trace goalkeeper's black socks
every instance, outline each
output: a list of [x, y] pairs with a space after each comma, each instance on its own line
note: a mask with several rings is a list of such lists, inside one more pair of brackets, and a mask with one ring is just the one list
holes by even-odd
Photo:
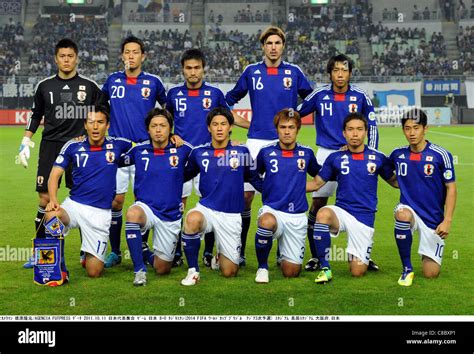
[[209, 232], [211, 233], [206, 233], [204, 237], [204, 245], [205, 243], [204, 251], [204, 255], [208, 254], [212, 255], [215, 242], [215, 236], [213, 232]]
[[45, 232], [44, 221], [45, 211], [44, 207], [40, 206], [39, 205], [35, 221], [35, 230], [36, 238], [46, 238]]

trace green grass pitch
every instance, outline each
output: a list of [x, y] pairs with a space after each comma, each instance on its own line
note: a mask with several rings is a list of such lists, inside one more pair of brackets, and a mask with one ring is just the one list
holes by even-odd
[[[31, 270], [22, 269], [23, 261], [14, 260], [17, 249], [30, 247], [33, 234], [33, 221], [37, 206], [37, 195], [34, 190], [37, 157], [40, 139], [40, 130], [35, 137], [36, 146], [32, 151], [29, 169], [25, 170], [14, 162], [23, 129], [18, 127], [0, 127], [0, 314], [54, 315], [95, 314], [119, 314], [226, 315], [230, 314], [249, 315], [255, 314], [314, 315], [474, 315], [473, 231], [474, 189], [474, 126], [431, 127], [428, 139], [450, 150], [455, 157], [458, 192], [458, 201], [451, 232], [446, 244], [441, 275], [437, 280], [425, 280], [420, 273], [421, 261], [417, 254], [418, 238], [416, 234], [412, 251], [416, 275], [413, 287], [403, 288], [397, 285], [401, 265], [393, 235], [393, 209], [398, 200], [398, 192], [381, 180], [379, 184], [379, 202], [375, 228], [375, 243], [372, 256], [382, 268], [379, 272], [370, 272], [361, 279], [351, 278], [346, 260], [332, 261], [334, 281], [324, 286], [314, 284], [314, 273], [303, 272], [297, 279], [285, 279], [275, 264], [275, 246], [270, 257], [270, 284], [255, 285], [256, 259], [254, 248], [255, 218], [262, 199], [257, 195], [252, 212], [252, 222], [247, 245], [247, 266], [241, 270], [235, 279], [225, 279], [217, 273], [202, 267], [200, 284], [189, 288], [181, 286], [179, 282], [186, 274], [186, 267], [174, 268], [169, 276], [156, 277], [150, 270], [147, 287], [133, 288], [133, 270], [131, 260], [126, 258], [121, 265], [105, 272], [102, 278], [89, 280], [79, 263], [79, 236], [76, 230], [66, 238], [66, 259], [71, 275], [70, 285], [54, 288], [33, 285]], [[407, 144], [400, 128], [382, 127], [380, 131], [380, 150], [389, 154], [393, 148]], [[314, 146], [314, 127], [303, 127], [298, 140], [305, 145]], [[342, 234], [332, 242], [338, 249], [345, 248], [347, 241], [346, 235]], [[245, 142], [245, 133], [237, 128], [233, 138]], [[188, 209], [195, 204], [197, 198], [193, 197], [188, 201]], [[66, 196], [66, 188], [61, 188], [61, 201]], [[126, 251], [126, 243], [122, 232], [122, 250]], [[130, 205], [132, 198], [130, 193], [125, 204]], [[305, 260], [309, 259], [309, 248]]]

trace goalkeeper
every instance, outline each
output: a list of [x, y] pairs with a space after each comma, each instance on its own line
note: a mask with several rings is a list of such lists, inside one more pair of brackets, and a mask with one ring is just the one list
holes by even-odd
[[[18, 160], [23, 167], [27, 168], [30, 155], [30, 148], [35, 145], [31, 140], [44, 116], [44, 128], [39, 150], [39, 157], [36, 181], [36, 190], [39, 196], [39, 205], [35, 220], [36, 237], [45, 238], [44, 228], [42, 221], [45, 212], [45, 208], [49, 201], [47, 182], [54, 162], [65, 142], [71, 139], [85, 134], [84, 122], [88, 112], [93, 110], [95, 103], [107, 104], [103, 101], [101, 90], [95, 82], [82, 76], [77, 73], [78, 53], [78, 46], [71, 39], [62, 39], [56, 44], [54, 59], [58, 68], [58, 73], [39, 82], [35, 91], [31, 117], [28, 121], [24, 135], [20, 146]], [[72, 188], [72, 179], [70, 167], [66, 170], [66, 184], [67, 188]], [[23, 267], [32, 269], [33, 263], [31, 258]]]

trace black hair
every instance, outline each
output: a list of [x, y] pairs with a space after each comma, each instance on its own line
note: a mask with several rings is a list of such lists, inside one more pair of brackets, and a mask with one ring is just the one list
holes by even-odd
[[345, 130], [348, 123], [353, 120], [359, 120], [363, 121], [366, 132], [368, 129], [368, 122], [366, 118], [366, 117], [359, 113], [349, 113], [344, 120], [343, 125], [343, 130]]
[[207, 117], [207, 125], [210, 126], [213, 118], [218, 115], [222, 115], [222, 116], [226, 117], [227, 120], [230, 126], [234, 124], [234, 118], [231, 111], [223, 107], [217, 107], [210, 111], [210, 112]]
[[403, 129], [408, 119], [414, 120], [417, 124], [421, 124], [423, 127], [427, 127], [428, 119], [426, 114], [423, 110], [418, 108], [415, 108], [411, 110], [404, 113], [401, 120], [402, 127]]
[[184, 66], [185, 61], [194, 59], [195, 60], [200, 60], [202, 63], [203, 68], [205, 67], [206, 63], [205, 57], [203, 52], [199, 49], [195, 48], [187, 50], [183, 53], [183, 54], [181, 58], [181, 64], [183, 68]]
[[154, 117], [159, 116], [166, 118], [170, 126], [170, 135], [173, 128], [173, 117], [171, 113], [168, 110], [159, 108], [154, 108], [148, 112], [146, 117], [145, 120], [145, 126], [147, 130], [148, 131], [151, 121]]
[[93, 108], [92, 112], [88, 110], [88, 113], [97, 113], [99, 112], [103, 114], [106, 118], [107, 123], [111, 122], [110, 121], [110, 113], [109, 108], [105, 105], [100, 104], [96, 104]]
[[129, 43], [137, 43], [140, 47], [142, 54], [145, 53], [145, 46], [142, 40], [132, 35], [133, 36], [128, 36], [128, 37], [124, 39], [121, 45], [121, 53], [125, 52], [124, 51], [125, 45]]
[[55, 47], [55, 55], [57, 55], [60, 48], [69, 48], [73, 49], [77, 56], [78, 54], [78, 47], [76, 43], [72, 40], [68, 38], [64, 38], [60, 40], [59, 41]]
[[347, 62], [348, 68], [350, 73], [352, 73], [353, 63], [351, 59], [347, 56], [343, 54], [337, 54], [339, 55], [332, 56], [329, 60], [327, 64], [327, 68], [326, 70], [328, 74], [331, 74], [335, 66], [336, 61], [337, 62], [343, 62], [341, 63]]

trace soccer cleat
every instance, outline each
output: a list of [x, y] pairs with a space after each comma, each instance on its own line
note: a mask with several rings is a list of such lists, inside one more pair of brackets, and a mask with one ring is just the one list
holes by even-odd
[[267, 269], [263, 268], [259, 268], [257, 271], [255, 281], [257, 283], [269, 283], [269, 273]]
[[211, 267], [211, 262], [213, 257], [212, 254], [208, 253], [205, 253], [202, 258], [203, 262], [204, 265], [209, 268]]
[[414, 272], [411, 270], [407, 271], [403, 271], [398, 281], [399, 286], [403, 286], [407, 287], [412, 285], [414, 277]]
[[312, 258], [310, 259], [309, 259], [305, 266], [305, 271], [308, 271], [313, 272], [319, 269], [319, 260], [316, 258]]
[[175, 255], [173, 260], [172, 262], [172, 266], [173, 268], [178, 267], [184, 264], [184, 262], [181, 256], [182, 255]]
[[315, 283], [320, 284], [324, 284], [332, 280], [332, 278], [333, 278], [331, 269], [327, 267], [324, 267], [318, 274], [316, 278], [315, 279]]
[[83, 268], [87, 267], [86, 266], [86, 256], [84, 251], [80, 251], [80, 263]]
[[147, 274], [145, 271], [141, 270], [135, 273], [135, 277], [133, 283], [134, 286], [145, 286], [147, 282]]
[[378, 265], [371, 259], [369, 259], [368, 270], [371, 271], [378, 271], [380, 269]]
[[212, 256], [211, 263], [211, 269], [217, 271], [221, 268], [220, 267], [218, 255], [217, 255], [213, 257]]
[[32, 269], [34, 266], [35, 260], [33, 256], [31, 256], [26, 263], [23, 264], [23, 268], [28, 269]]
[[114, 266], [118, 265], [121, 263], [122, 259], [121, 255], [117, 255], [116, 253], [112, 252], [107, 256], [105, 263], [105, 268], [110, 268]]
[[246, 257], [244, 256], [240, 256], [239, 261], [239, 267], [245, 267], [246, 265]]
[[189, 268], [188, 271], [187, 276], [183, 279], [181, 280], [181, 284], [185, 286], [192, 286], [196, 284], [200, 279], [199, 271], [198, 273], [195, 268]]

